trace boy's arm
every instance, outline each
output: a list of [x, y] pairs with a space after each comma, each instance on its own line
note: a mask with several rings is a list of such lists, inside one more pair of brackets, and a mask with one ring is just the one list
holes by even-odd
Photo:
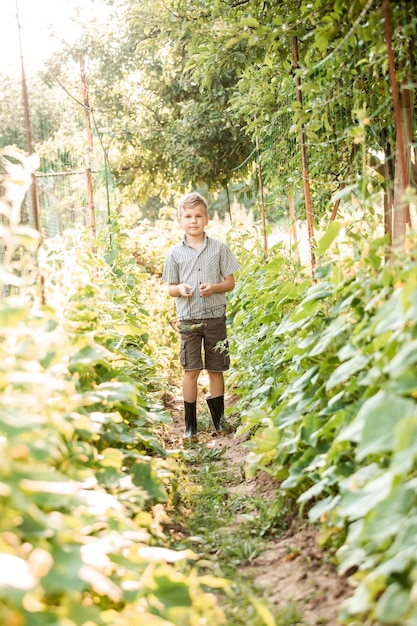
[[200, 285], [199, 291], [201, 296], [206, 297], [215, 294], [219, 294], [228, 292], [233, 290], [235, 286], [235, 281], [234, 276], [235, 275], [231, 274], [224, 278], [222, 282], [215, 284], [204, 283]]
[[169, 283], [168, 288], [168, 294], [172, 297], [184, 297], [188, 298], [192, 296], [193, 289], [191, 285], [184, 283], [179, 284], [173, 283]]

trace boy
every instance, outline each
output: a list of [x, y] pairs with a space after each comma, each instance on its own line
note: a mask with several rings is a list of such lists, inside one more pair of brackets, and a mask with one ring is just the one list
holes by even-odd
[[[223, 372], [229, 368], [230, 361], [226, 339], [226, 294], [235, 287], [234, 273], [239, 269], [239, 264], [226, 244], [206, 235], [205, 228], [209, 221], [207, 201], [198, 192], [191, 192], [181, 197], [178, 207], [178, 221], [184, 231], [182, 242], [176, 245], [168, 252], [163, 273], [162, 280], [169, 283], [168, 290], [169, 295], [176, 298], [177, 317], [182, 323], [180, 359], [183, 370], [183, 391], [185, 422], [185, 431], [183, 437], [185, 442], [198, 442], [197, 429], [196, 406], [198, 390], [198, 378], [203, 367], [207, 370], [209, 377], [210, 395], [207, 402], [217, 434], [223, 434], [225, 429], [222, 423], [224, 412], [224, 379]], [[202, 344], [204, 348], [204, 363], [202, 356]], [[219, 342], [223, 342], [222, 347], [216, 347]]]

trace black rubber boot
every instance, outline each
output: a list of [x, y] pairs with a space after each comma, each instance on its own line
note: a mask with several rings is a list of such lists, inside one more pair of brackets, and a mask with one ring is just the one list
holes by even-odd
[[219, 396], [214, 398], [210, 397], [206, 399], [212, 418], [215, 428], [217, 434], [224, 434], [227, 432], [225, 426], [223, 425], [224, 413], [224, 396]]
[[183, 437], [184, 442], [190, 443], [194, 443], [198, 442], [197, 431], [196, 405], [196, 401], [191, 403], [184, 401], [185, 423], [185, 431]]

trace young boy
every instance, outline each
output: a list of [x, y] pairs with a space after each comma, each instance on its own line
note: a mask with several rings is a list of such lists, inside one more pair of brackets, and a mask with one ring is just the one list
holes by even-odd
[[[197, 429], [196, 406], [199, 374], [204, 367], [209, 374], [210, 396], [206, 399], [216, 431], [220, 435], [226, 431], [222, 422], [224, 414], [224, 379], [223, 372], [229, 368], [230, 361], [226, 339], [226, 293], [235, 287], [234, 273], [239, 269], [239, 264], [226, 244], [206, 235], [205, 228], [209, 221], [207, 201], [198, 192], [191, 192], [181, 197], [178, 207], [178, 221], [184, 232], [182, 242], [176, 245], [168, 252], [163, 273], [162, 280], [169, 283], [168, 290], [169, 295], [176, 298], [177, 315], [184, 329], [181, 333], [180, 361], [183, 368], [183, 391], [185, 422], [185, 431], [183, 437], [185, 442], [198, 442]], [[204, 362], [202, 356], [202, 345], [204, 349]], [[219, 349], [219, 342], [223, 342]]]

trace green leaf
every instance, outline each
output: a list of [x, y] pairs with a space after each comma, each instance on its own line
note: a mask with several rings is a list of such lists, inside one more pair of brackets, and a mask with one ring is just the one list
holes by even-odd
[[54, 564], [42, 581], [43, 586], [49, 594], [65, 594], [70, 588], [72, 592], [82, 591], [88, 586], [86, 582], [80, 578], [80, 570], [83, 564], [80, 554], [80, 545], [75, 545], [67, 544], [60, 547], [58, 546], [54, 547], [51, 553]]
[[274, 427], [270, 427], [262, 430], [256, 439], [256, 451], [259, 453], [265, 453], [275, 449], [279, 442], [280, 436], [279, 429]]
[[305, 297], [301, 303], [301, 307], [308, 302], [325, 298], [334, 294], [334, 287], [331, 283], [327, 282], [321, 282], [309, 288]]
[[384, 372], [390, 374], [392, 378], [396, 378], [406, 371], [410, 366], [414, 366], [417, 362], [417, 339], [402, 346], [397, 353], [387, 365], [384, 369]]
[[318, 336], [318, 340], [310, 351], [309, 356], [316, 356], [324, 352], [328, 347], [334, 340], [342, 335], [343, 331], [347, 326], [346, 322], [342, 316], [339, 316], [332, 320], [326, 329], [323, 330]]
[[367, 483], [362, 489], [355, 485], [355, 478], [353, 475], [350, 479], [351, 489], [343, 493], [338, 510], [340, 515], [350, 520], [357, 520], [367, 515], [376, 505], [387, 497], [392, 487], [393, 479], [393, 475], [389, 472], [384, 472], [379, 476]]
[[69, 619], [73, 620], [74, 624], [91, 624], [100, 625], [104, 623], [101, 617], [101, 612], [99, 607], [95, 606], [86, 606], [75, 597], [72, 595], [70, 596], [66, 596], [62, 604]]
[[297, 502], [301, 503], [306, 502], [322, 493], [322, 492], [328, 485], [328, 479], [322, 479], [322, 480], [314, 484], [308, 489], [301, 494], [298, 499]]
[[109, 467], [117, 469], [121, 469], [124, 459], [124, 455], [122, 451], [114, 448], [106, 448], [102, 453], [102, 457], [100, 460], [100, 465], [105, 467]]
[[404, 317], [404, 310], [401, 301], [401, 294], [397, 291], [393, 291], [389, 300], [385, 302], [374, 318], [375, 330], [375, 335], [381, 335], [389, 331], [394, 331], [403, 327], [405, 322]]
[[309, 519], [314, 523], [318, 521], [327, 513], [332, 510], [336, 507], [340, 500], [340, 496], [329, 496], [318, 502], [310, 509], [309, 514]]
[[0, 327], [5, 330], [10, 327], [15, 327], [21, 324], [28, 316], [28, 311], [23, 307], [19, 307], [11, 305], [6, 303], [1, 306], [0, 311]]
[[404, 417], [395, 427], [395, 437], [394, 454], [391, 461], [391, 468], [399, 475], [403, 474], [405, 475], [411, 470], [414, 465], [415, 460], [417, 456], [417, 417]]
[[403, 521], [407, 516], [414, 503], [415, 495], [413, 490], [400, 484], [395, 487], [382, 502], [378, 503], [376, 507], [371, 511], [365, 521], [362, 533], [362, 538], [377, 544], [382, 544], [387, 540], [396, 536], [399, 528]]
[[397, 624], [406, 623], [404, 622], [410, 603], [410, 594], [409, 590], [405, 588], [395, 581], [389, 586], [376, 603], [376, 607], [375, 614], [376, 618], [388, 624]]
[[154, 575], [153, 580], [156, 588], [152, 592], [152, 593], [166, 609], [180, 607], [192, 607], [192, 601], [188, 584], [163, 575]]
[[240, 26], [242, 27], [249, 26], [247, 27], [257, 28], [261, 25], [259, 23], [256, 19], [252, 17], [247, 17], [240, 20]]
[[118, 332], [125, 335], [137, 336], [146, 335], [147, 331], [147, 327], [144, 326], [140, 327], [130, 323], [129, 324], [116, 324], [112, 327]]
[[123, 382], [116, 381], [112, 382], [103, 383], [87, 392], [79, 395], [83, 398], [84, 403], [91, 403], [89, 404], [101, 403], [104, 405], [109, 405], [121, 403], [135, 403], [136, 399], [136, 389], [132, 384]]
[[161, 480], [158, 476], [152, 464], [149, 459], [144, 459], [142, 460], [138, 460], [130, 469], [133, 479], [134, 484], [144, 489], [148, 494], [150, 498], [162, 503], [167, 500], [167, 494], [164, 486]]
[[356, 453], [356, 459], [361, 460], [370, 454], [391, 451], [394, 449], [394, 430], [399, 421], [403, 418], [412, 415], [416, 415], [417, 411], [416, 402], [406, 399], [381, 391], [366, 401], [361, 408], [357, 419], [363, 421], [363, 427], [358, 447]]
[[320, 239], [318, 243], [316, 252], [318, 256], [323, 255], [330, 247], [333, 242], [339, 234], [342, 225], [338, 222], [332, 221], [328, 227], [325, 233]]
[[371, 359], [372, 357], [361, 354], [357, 354], [352, 358], [338, 366], [330, 376], [326, 384], [326, 390], [329, 391], [335, 387], [346, 381], [358, 372], [365, 368]]
[[84, 366], [88, 366], [95, 365], [99, 363], [109, 365], [109, 355], [111, 358], [111, 353], [101, 346], [96, 345], [94, 346], [87, 346], [71, 357], [70, 363], [70, 367], [75, 367], [80, 365]]
[[366, 557], [366, 553], [365, 549], [354, 544], [353, 545], [348, 543], [343, 545], [337, 552], [337, 556], [339, 563], [338, 572], [343, 575], [346, 572], [352, 567], [356, 568], [363, 562]]

